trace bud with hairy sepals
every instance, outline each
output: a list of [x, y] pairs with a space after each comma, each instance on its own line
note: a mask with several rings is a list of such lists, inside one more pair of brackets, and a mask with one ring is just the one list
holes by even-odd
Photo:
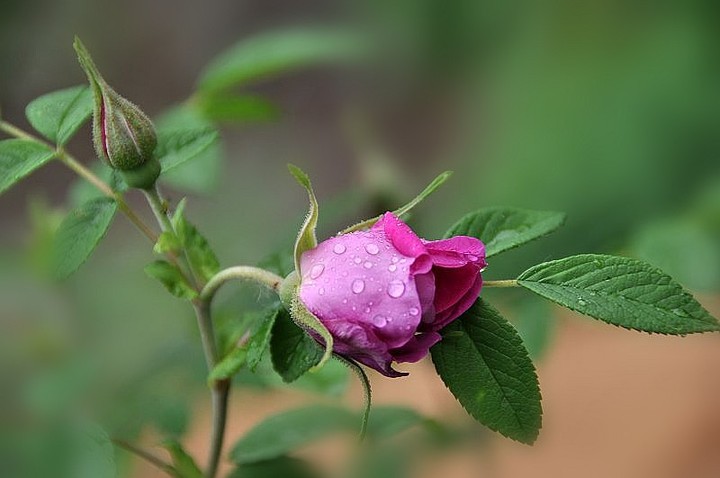
[[113, 168], [119, 171], [129, 186], [148, 190], [153, 186], [161, 171], [160, 164], [154, 156], [154, 151], [157, 145], [157, 139], [154, 127], [150, 119], [135, 105], [121, 96], [110, 87], [99, 72], [87, 50], [80, 40], [76, 38], [74, 44], [80, 64], [87, 75], [95, 98], [93, 117], [93, 139], [97, 154]]

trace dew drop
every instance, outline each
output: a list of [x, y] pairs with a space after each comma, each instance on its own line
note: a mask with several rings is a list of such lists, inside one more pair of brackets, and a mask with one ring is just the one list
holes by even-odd
[[378, 254], [379, 252], [379, 248], [376, 244], [372, 243], [365, 245], [365, 249], [369, 254], [374, 255]]
[[348, 300], [347, 298], [343, 298], [342, 301], [343, 304], [347, 304]]
[[372, 318], [372, 322], [375, 326], [380, 327], [382, 327], [386, 325], [388, 321], [388, 320], [385, 316], [381, 315], [376, 315]]
[[368, 261], [367, 261], [364, 263], [364, 267], [367, 269], [369, 269], [373, 267], [373, 266], [372, 262]]
[[391, 260], [393, 264], [394, 263], [396, 263], [400, 260], [399, 259], [397, 256], [393, 256]]
[[405, 285], [402, 281], [394, 280], [389, 283], [387, 290], [387, 294], [393, 298], [398, 298], [402, 296], [405, 290]]
[[356, 264], [360, 264], [362, 261], [363, 260], [359, 257], [355, 257], [353, 260]]
[[336, 243], [333, 248], [333, 252], [338, 255], [343, 254], [346, 250], [346, 246], [340, 243]]
[[351, 287], [351, 289], [353, 293], [357, 294], [362, 293], [365, 288], [365, 282], [361, 279], [356, 279], [352, 282]]
[[581, 298], [578, 298], [578, 305], [583, 306], [585, 306], [587, 304], [585, 300]]
[[366, 307], [364, 310], [365, 313], [369, 313], [371, 311], [370, 307]]
[[310, 274], [310, 278], [312, 279], [316, 279], [321, 276], [324, 270], [324, 265], [322, 264], [315, 264], [311, 269]]
[[321, 288], [319, 288], [318, 293], [319, 295], [323, 295], [325, 294], [325, 290], [322, 286]]
[[388, 270], [391, 272], [395, 272], [397, 270], [397, 266], [395, 264], [391, 264], [390, 266], [389, 264]]
[[409, 310], [409, 314], [413, 316], [417, 316], [419, 313], [419, 309], [415, 307], [411, 307]]

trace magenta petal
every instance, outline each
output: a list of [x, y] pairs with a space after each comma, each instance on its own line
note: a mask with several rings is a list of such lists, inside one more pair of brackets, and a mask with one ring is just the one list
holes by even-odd
[[438, 333], [433, 331], [428, 333], [416, 334], [408, 343], [401, 347], [390, 351], [395, 361], [411, 363], [417, 362], [426, 356], [429, 352], [429, 348], [441, 340], [442, 337]]
[[440, 313], [437, 314], [434, 321], [431, 325], [430, 329], [435, 331], [440, 330], [468, 310], [477, 299], [480, 293], [482, 285], [482, 278], [480, 274], [478, 274], [476, 280], [464, 295], [458, 300], [456, 304]]
[[424, 243], [427, 250], [433, 260], [434, 266], [448, 268], [455, 268], [462, 267], [470, 263], [478, 264], [480, 268], [486, 267], [485, 256], [485, 246], [481, 241], [475, 238], [466, 236], [456, 236], [451, 238], [437, 241], [428, 241]]

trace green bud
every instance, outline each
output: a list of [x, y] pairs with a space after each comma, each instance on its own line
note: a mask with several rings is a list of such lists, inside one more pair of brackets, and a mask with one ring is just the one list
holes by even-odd
[[151, 186], [160, 174], [160, 166], [154, 158], [154, 151], [157, 145], [157, 139], [154, 127], [150, 119], [135, 105], [121, 96], [110, 87], [99, 72], [87, 50], [80, 40], [76, 38], [74, 44], [80, 64], [86, 73], [94, 94], [93, 131], [94, 146], [99, 157], [103, 158], [113, 169], [120, 170], [125, 178], [131, 178], [128, 185], [141, 188], [130, 182]]

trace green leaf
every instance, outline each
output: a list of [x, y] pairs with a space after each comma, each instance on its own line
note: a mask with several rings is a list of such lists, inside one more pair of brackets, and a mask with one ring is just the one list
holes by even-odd
[[252, 429], [234, 445], [230, 455], [233, 462], [241, 464], [256, 462], [280, 457], [296, 449], [331, 435], [352, 429], [356, 424], [357, 417], [349, 411], [340, 407], [315, 405], [284, 412], [264, 420]]
[[16, 183], [52, 159], [56, 153], [44, 145], [31, 140], [19, 139], [9, 139], [0, 141], [0, 195]]
[[269, 344], [272, 328], [279, 311], [279, 305], [262, 316], [245, 341], [232, 350], [214, 367], [209, 376], [209, 382], [232, 378], [245, 364], [251, 370], [255, 370]]
[[256, 122], [274, 120], [279, 116], [279, 110], [275, 105], [266, 99], [258, 96], [245, 95], [241, 96], [217, 93], [198, 97], [197, 102], [197, 107], [205, 118], [211, 121], [218, 122]]
[[107, 433], [97, 425], [92, 423], [83, 423], [78, 425], [81, 435], [75, 439], [79, 440], [75, 443], [77, 455], [77, 460], [74, 464], [72, 476], [79, 478], [115, 478], [117, 475], [117, 468], [114, 455], [114, 448], [110, 439]]
[[90, 256], [101, 240], [105, 235], [111, 224], [117, 209], [117, 203], [111, 198], [99, 198], [90, 201], [70, 211], [57, 230], [53, 246], [52, 258], [54, 275], [58, 278], [63, 279], [75, 272]]
[[158, 145], [155, 153], [162, 166], [163, 172], [167, 172], [189, 161], [198, 157], [217, 141], [219, 137], [219, 133], [215, 129], [207, 127], [191, 127], [189, 128], [165, 129], [158, 129]]
[[217, 257], [204, 236], [201, 235], [197, 228], [185, 219], [183, 212], [184, 207], [178, 207], [173, 217], [173, 223], [175, 232], [180, 243], [185, 249], [190, 263], [193, 269], [205, 283], [216, 274], [220, 269], [219, 261]]
[[357, 36], [341, 30], [299, 29], [266, 33], [241, 41], [214, 59], [200, 76], [199, 89], [204, 92], [221, 90], [237, 86], [299, 68], [342, 60], [353, 60], [362, 52], [360, 40]]
[[542, 418], [541, 399], [536, 371], [517, 332], [499, 313], [482, 299], [478, 299], [468, 311], [441, 331], [443, 340], [431, 348], [432, 359], [442, 380], [470, 415], [489, 428], [515, 440], [528, 444], [534, 442], [540, 430]]
[[64, 145], [91, 116], [93, 107], [93, 100], [91, 90], [86, 86], [76, 86], [46, 94], [31, 102], [26, 109], [26, 116], [31, 125], [46, 138], [59, 145]]
[[164, 446], [171, 455], [174, 469], [173, 477], [177, 478], [204, 478], [204, 474], [199, 468], [192, 457], [188, 454], [178, 442], [172, 440], [165, 442]]
[[453, 225], [445, 235], [446, 238], [459, 235], [464, 235], [478, 238], [485, 244], [487, 257], [509, 250], [553, 232], [564, 223], [566, 217], [564, 213], [548, 211], [536, 211], [507, 207], [488, 207], [466, 215]]
[[175, 265], [163, 260], [157, 260], [145, 266], [144, 270], [147, 275], [160, 281], [172, 295], [184, 299], [193, 300], [197, 295], [197, 293], [186, 280], [182, 273]]
[[[416, 206], [429, 196], [451, 177], [453, 171], [445, 171], [439, 175], [419, 194], [409, 202], [403, 206], [393, 211], [394, 215], [400, 218], [408, 213]], [[373, 218], [358, 223], [343, 230], [340, 234], [345, 234], [356, 231], [366, 229], [371, 227], [382, 218], [382, 214]]]
[[272, 329], [270, 344], [271, 357], [274, 368], [285, 382], [292, 382], [304, 374], [311, 368], [318, 364], [323, 355], [323, 350], [303, 329], [296, 325], [286, 310], [282, 309], [278, 314]]
[[373, 408], [371, 417], [368, 424], [368, 435], [376, 439], [380, 439], [389, 438], [395, 435], [403, 432], [411, 428], [425, 423], [425, 418], [414, 410], [406, 407], [398, 406], [383, 406]]
[[292, 457], [282, 456], [274, 459], [257, 462], [238, 465], [236, 469], [226, 477], [228, 478], [318, 478], [321, 476], [306, 462], [300, 459]]
[[522, 273], [518, 279], [520, 285], [565, 307], [618, 326], [648, 332], [678, 335], [720, 330], [718, 323], [696, 300], [668, 275], [648, 264], [634, 259], [607, 255], [585, 254], [539, 264]]
[[163, 231], [158, 237], [158, 239], [153, 247], [153, 251], [157, 254], [175, 253], [175, 254], [179, 253], [182, 249], [182, 245], [179, 238], [175, 234], [173, 231]]

